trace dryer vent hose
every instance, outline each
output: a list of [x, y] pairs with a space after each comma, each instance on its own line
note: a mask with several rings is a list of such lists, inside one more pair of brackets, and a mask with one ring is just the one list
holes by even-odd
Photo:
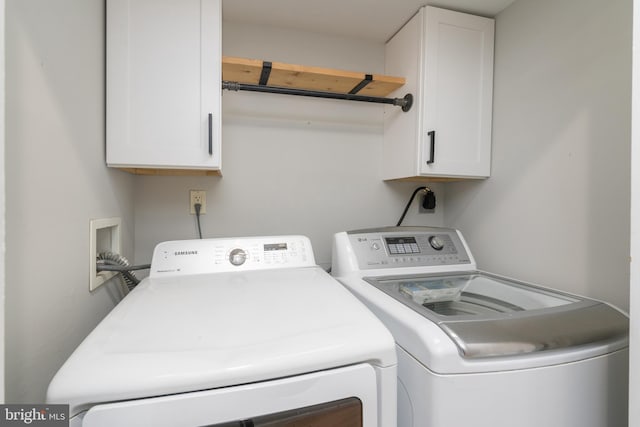
[[125, 294], [132, 290], [140, 281], [136, 276], [134, 272], [126, 269], [126, 268], [131, 266], [128, 260], [123, 256], [119, 254], [111, 252], [103, 252], [97, 255], [97, 260], [98, 270], [107, 270], [107, 268], [101, 269], [100, 266], [109, 266], [107, 265], [125, 267], [117, 270], [123, 279], [126, 285]]

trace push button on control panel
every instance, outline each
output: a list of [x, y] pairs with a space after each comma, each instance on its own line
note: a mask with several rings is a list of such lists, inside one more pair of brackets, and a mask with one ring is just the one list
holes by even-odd
[[408, 243], [403, 244], [401, 243], [399, 244], [388, 244], [390, 254], [405, 254], [420, 253], [419, 246], [415, 243]]

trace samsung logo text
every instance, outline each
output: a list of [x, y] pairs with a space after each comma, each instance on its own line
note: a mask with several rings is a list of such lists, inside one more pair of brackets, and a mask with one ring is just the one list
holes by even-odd
[[175, 251], [174, 254], [176, 256], [195, 255], [199, 254], [197, 250], [187, 250], [185, 251]]

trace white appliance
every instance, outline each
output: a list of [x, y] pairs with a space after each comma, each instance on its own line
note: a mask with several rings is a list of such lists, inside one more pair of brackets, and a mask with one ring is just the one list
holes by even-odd
[[604, 303], [476, 271], [476, 263], [462, 235], [454, 229], [418, 227], [393, 227], [337, 233], [334, 238], [332, 273], [382, 320], [394, 335], [398, 356], [398, 427], [451, 427], [466, 426], [489, 427], [618, 427], [627, 425], [628, 348], [628, 318], [618, 310]]
[[301, 235], [164, 242], [155, 247], [150, 273], [95, 329], [74, 352], [51, 381], [47, 396], [48, 403], [70, 404], [71, 426], [96, 427], [155, 426], [263, 426], [289, 422], [313, 422], [315, 426], [396, 426], [396, 358], [393, 337], [377, 318], [326, 272], [316, 265], [310, 241]]

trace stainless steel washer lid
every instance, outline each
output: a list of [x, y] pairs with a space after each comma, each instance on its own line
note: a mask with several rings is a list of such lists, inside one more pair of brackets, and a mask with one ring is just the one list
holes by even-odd
[[476, 358], [517, 355], [543, 351], [593, 345], [600, 345], [625, 339], [628, 335], [629, 323], [626, 316], [607, 304], [522, 283], [481, 272], [472, 272], [460, 274], [367, 278], [365, 280], [435, 323], [451, 338], [464, 358]]

